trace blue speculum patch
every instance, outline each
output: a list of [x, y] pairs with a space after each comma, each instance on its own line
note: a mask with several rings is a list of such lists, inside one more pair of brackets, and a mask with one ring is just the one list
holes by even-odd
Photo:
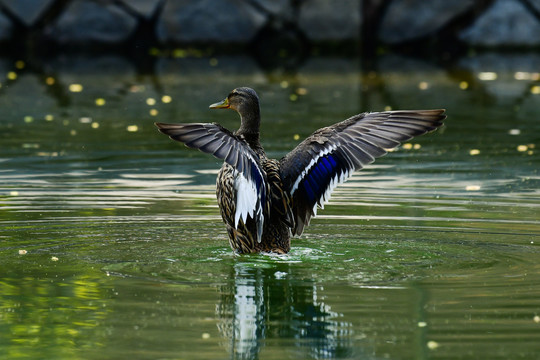
[[335, 173], [338, 164], [332, 155], [326, 155], [318, 159], [320, 160], [312, 167], [302, 182], [306, 191], [306, 194], [311, 203], [315, 203], [326, 190], [330, 182], [332, 177]]

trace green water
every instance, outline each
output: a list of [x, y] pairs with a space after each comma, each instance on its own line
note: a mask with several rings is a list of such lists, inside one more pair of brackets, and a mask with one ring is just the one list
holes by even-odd
[[[537, 59], [467, 59], [449, 69], [390, 55], [381, 59], [375, 72], [362, 73], [357, 60], [324, 58], [309, 59], [295, 74], [264, 73], [249, 58], [187, 59], [157, 59], [155, 74], [141, 75], [125, 61], [115, 58], [64, 58], [33, 68], [16, 69], [12, 61], [0, 60], [0, 72], [13, 78], [0, 84], [0, 359], [415, 359], [536, 359], [540, 357], [540, 93]], [[301, 237], [293, 240], [291, 253], [285, 256], [256, 255], [235, 257], [230, 249], [215, 201], [214, 186], [219, 161], [173, 142], [157, 132], [152, 122], [218, 122], [232, 130], [239, 125], [234, 112], [208, 110], [208, 105], [225, 97], [232, 87], [249, 85], [258, 90], [262, 104], [262, 140], [267, 152], [278, 159], [314, 130], [361, 112], [386, 109], [446, 108], [449, 117], [444, 128], [404, 146], [356, 174], [333, 194], [332, 199]]]

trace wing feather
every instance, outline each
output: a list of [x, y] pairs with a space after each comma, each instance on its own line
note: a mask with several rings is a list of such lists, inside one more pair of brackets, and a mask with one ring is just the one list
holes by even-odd
[[360, 114], [336, 124], [316, 131], [301, 143], [292, 151], [279, 161], [284, 188], [288, 190], [292, 197], [295, 226], [292, 230], [293, 234], [299, 235], [308, 224], [312, 216], [315, 216], [317, 206], [323, 207], [324, 203], [329, 200], [331, 193], [337, 185], [345, 181], [355, 171], [372, 162], [377, 158], [386, 154], [388, 150], [396, 147], [403, 142], [436, 129], [442, 125], [445, 118], [444, 110], [403, 110]]
[[258, 241], [261, 241], [262, 232], [264, 221], [264, 208], [266, 201], [267, 186], [264, 172], [261, 168], [259, 157], [242, 138], [232, 133], [218, 124], [202, 123], [174, 124], [156, 123], [159, 131], [167, 135], [172, 139], [183, 143], [188, 147], [197, 149], [223, 160], [241, 174], [244, 180], [240, 179], [234, 183], [237, 188], [248, 189], [255, 189], [256, 199], [246, 198], [248, 190], [242, 197], [237, 197], [241, 203], [236, 205], [235, 224], [238, 227], [238, 219], [242, 218], [245, 222], [248, 213], [253, 217], [257, 224]]

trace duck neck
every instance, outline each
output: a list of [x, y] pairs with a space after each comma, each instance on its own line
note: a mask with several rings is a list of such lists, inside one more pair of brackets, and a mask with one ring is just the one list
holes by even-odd
[[241, 118], [241, 125], [237, 132], [238, 135], [242, 135], [246, 140], [251, 147], [255, 149], [260, 147], [259, 135], [260, 125], [260, 111], [258, 105], [246, 113], [240, 114]]

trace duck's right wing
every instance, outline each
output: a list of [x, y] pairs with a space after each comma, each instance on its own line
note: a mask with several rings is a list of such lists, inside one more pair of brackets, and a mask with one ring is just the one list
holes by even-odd
[[167, 135], [172, 139], [183, 143], [190, 148], [194, 148], [223, 160], [241, 174], [245, 180], [237, 182], [242, 188], [242, 195], [248, 199], [236, 205], [235, 226], [238, 226], [238, 222], [241, 218], [245, 223], [248, 215], [257, 220], [258, 242], [261, 238], [264, 220], [263, 204], [266, 204], [267, 186], [258, 156], [243, 139], [235, 135], [218, 124], [212, 123], [194, 123], [178, 124], [156, 123], [159, 131]]
[[191, 123], [181, 124], [155, 123], [159, 131], [167, 135], [172, 139], [183, 143], [188, 147], [193, 148], [212, 155], [219, 159], [223, 160], [240, 172], [248, 179], [253, 179], [259, 181], [260, 170], [258, 168], [258, 157], [245, 141], [240, 138], [218, 124], [212, 123]]

